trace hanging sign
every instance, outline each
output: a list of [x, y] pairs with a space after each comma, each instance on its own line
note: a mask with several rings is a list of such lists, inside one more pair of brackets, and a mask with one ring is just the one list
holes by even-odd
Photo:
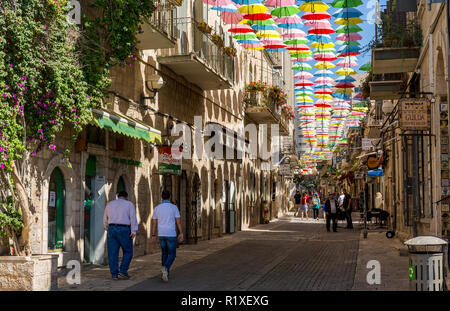
[[157, 174], [168, 174], [181, 175], [182, 169], [182, 159], [181, 152], [182, 152], [179, 148], [165, 147], [158, 147], [158, 169]]
[[365, 151], [371, 150], [372, 147], [374, 147], [373, 140], [374, 139], [366, 138], [362, 138], [362, 150]]
[[49, 201], [48, 206], [51, 207], [55, 207], [56, 205], [56, 192], [52, 191], [50, 191], [49, 197]]
[[377, 169], [379, 165], [379, 163], [376, 156], [369, 156], [367, 160], [367, 165], [369, 169], [374, 170], [372, 169]]
[[399, 102], [399, 122], [401, 129], [406, 130], [430, 130], [431, 122], [430, 123], [431, 118], [430, 101], [426, 99], [409, 99], [401, 99]]

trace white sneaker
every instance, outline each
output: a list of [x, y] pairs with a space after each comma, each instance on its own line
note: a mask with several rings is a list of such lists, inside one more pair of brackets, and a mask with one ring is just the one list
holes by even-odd
[[161, 269], [162, 275], [162, 279], [164, 282], [168, 282], [168, 275], [167, 271], [165, 267], [162, 267]]

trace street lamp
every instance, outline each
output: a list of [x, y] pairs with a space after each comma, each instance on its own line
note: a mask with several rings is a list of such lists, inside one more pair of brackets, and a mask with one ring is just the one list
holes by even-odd
[[155, 74], [151, 76], [145, 81], [145, 85], [146, 89], [150, 92], [151, 96], [145, 97], [143, 92], [142, 94], [141, 92], [141, 105], [145, 107], [145, 100], [147, 99], [154, 100], [156, 96], [157, 93], [162, 90], [166, 83], [161, 76]]

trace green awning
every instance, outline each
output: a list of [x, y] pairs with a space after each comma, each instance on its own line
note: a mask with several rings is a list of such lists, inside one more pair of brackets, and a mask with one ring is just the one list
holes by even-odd
[[94, 116], [93, 121], [95, 125], [103, 129], [109, 130], [115, 133], [119, 133], [136, 139], [142, 139], [150, 143], [158, 144], [162, 144], [161, 132], [155, 129], [148, 126], [141, 122], [115, 112], [104, 109], [99, 110], [97, 109], [91, 109]]

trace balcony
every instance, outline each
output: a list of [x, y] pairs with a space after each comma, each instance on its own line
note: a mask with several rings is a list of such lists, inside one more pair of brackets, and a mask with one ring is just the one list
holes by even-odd
[[[281, 108], [277, 107], [274, 101], [268, 97], [264, 97], [263, 92], [259, 91], [251, 91], [246, 99], [245, 98], [246, 109], [245, 113], [257, 124], [280, 124], [281, 120]], [[281, 132], [281, 128], [284, 126], [280, 126], [280, 134]]]
[[401, 73], [413, 72], [415, 70], [420, 54], [420, 47], [398, 47], [396, 48], [376, 48], [372, 50], [372, 62], [373, 74]]
[[280, 135], [285, 136], [289, 135], [289, 126], [290, 118], [283, 110], [280, 115]]
[[390, 100], [401, 99], [402, 95], [405, 88], [406, 74], [398, 73], [394, 74], [374, 75], [373, 77], [373, 81], [369, 82], [370, 90], [370, 98], [373, 100]]
[[199, 29], [197, 22], [190, 18], [180, 18], [178, 19], [173, 19], [172, 23], [176, 29], [176, 43], [175, 48], [161, 51], [161, 55], [157, 58], [159, 63], [167, 67], [177, 74], [182, 76], [187, 80], [205, 91], [209, 90], [226, 89], [231, 88], [234, 81], [234, 57], [227, 54], [222, 46], [220, 46], [220, 41], [214, 41], [211, 35]]
[[139, 42], [136, 47], [141, 50], [160, 49], [174, 48], [176, 44], [176, 28], [173, 22], [174, 10], [174, 5], [170, 2], [164, 0], [157, 3], [159, 9], [154, 12], [150, 20], [142, 25], [142, 32], [137, 37]]

